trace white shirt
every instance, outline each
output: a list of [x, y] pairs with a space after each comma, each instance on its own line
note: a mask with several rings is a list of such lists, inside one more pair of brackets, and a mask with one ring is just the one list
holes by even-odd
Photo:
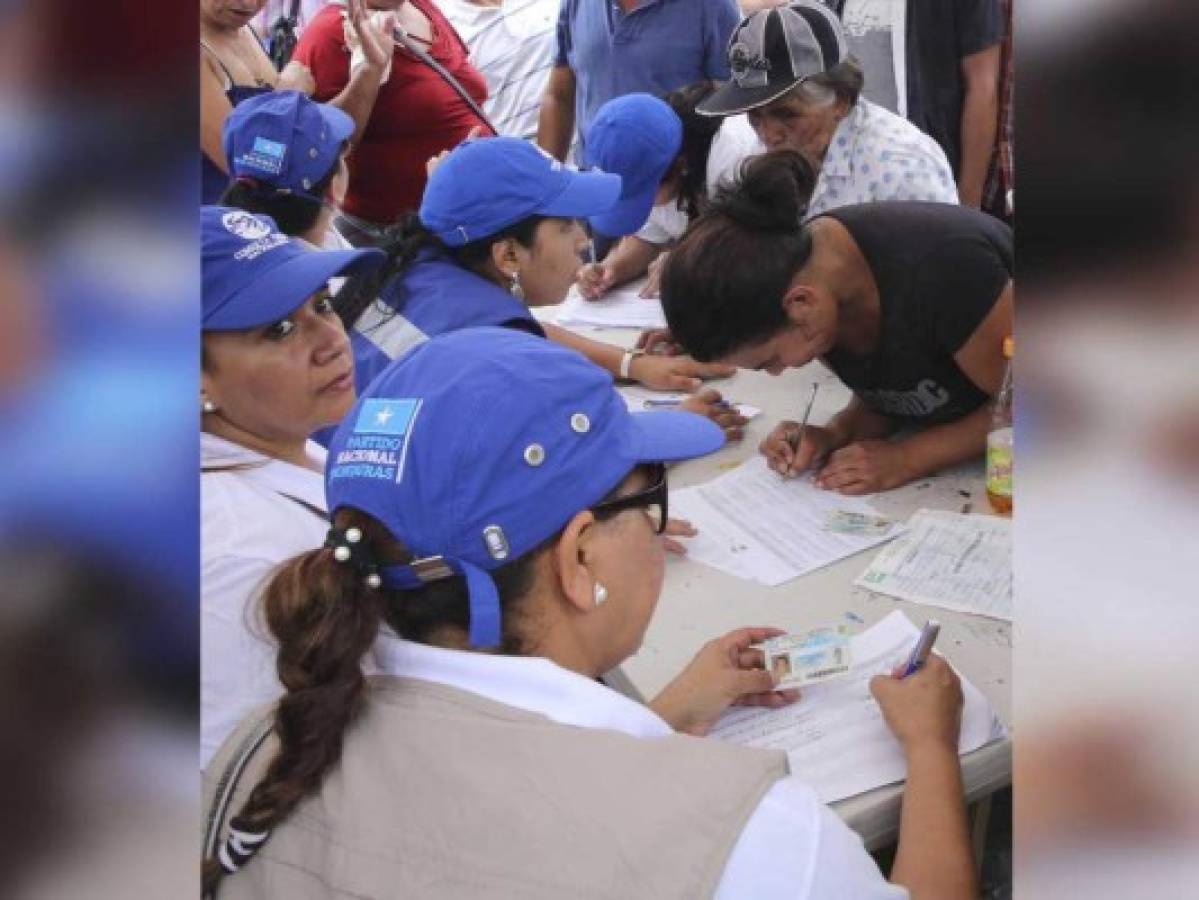
[[489, 96], [483, 108], [500, 134], [535, 140], [541, 102], [557, 51], [556, 28], [559, 11], [559, 0], [506, 0], [498, 7], [477, 5], [466, 0], [435, 0], [468, 47], [470, 61], [486, 79]]
[[[817, 799], [811, 788], [792, 775], [774, 783], [746, 824], [728, 860], [716, 894], [717, 898], [807, 898], [814, 900], [899, 900], [908, 896], [906, 890], [887, 883], [855, 833]], [[557, 722], [578, 727], [616, 730], [635, 737], [656, 738], [671, 734], [671, 728], [650, 709], [590, 679], [564, 669], [544, 658], [500, 656], [435, 648], [383, 636], [376, 644], [376, 659], [381, 670], [393, 676], [413, 678], [458, 688], [506, 705], [541, 714]]]
[[[201, 473], [201, 656], [201, 769], [249, 710], [283, 693], [275, 672], [275, 647], [252, 602], [277, 564], [297, 554], [323, 545], [329, 523], [296, 500], [325, 511], [324, 485], [322, 473], [271, 458], [213, 435], [201, 433], [201, 468], [223, 468], [221, 472], [205, 471]], [[309, 441], [306, 452], [323, 471], [325, 450]]]
[[944, 152], [935, 141], [906, 120], [864, 99], [860, 99], [838, 125], [829, 144], [805, 218], [811, 218], [830, 209], [858, 203], [904, 201], [958, 203], [956, 184]]
[[[739, 165], [748, 157], [760, 154], [765, 150], [745, 115], [738, 115], [726, 118], [714, 137], [708, 159], [706, 175], [706, 190], [710, 198], [720, 183], [734, 181], [739, 173]], [[671, 244], [680, 238], [688, 225], [688, 218], [674, 199], [654, 207], [646, 223], [637, 234], [638, 238], [652, 244], [663, 245]]]

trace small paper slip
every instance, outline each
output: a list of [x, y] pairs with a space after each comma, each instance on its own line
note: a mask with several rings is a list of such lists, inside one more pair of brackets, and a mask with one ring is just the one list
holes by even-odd
[[[779, 709], [733, 708], [720, 719], [709, 737], [740, 744], [787, 751], [791, 772], [810, 785], [827, 804], [905, 778], [906, 766], [901, 747], [885, 724], [879, 707], [868, 690], [869, 680], [876, 674], [887, 674], [908, 655], [920, 631], [902, 612], [895, 611], [871, 628], [850, 639], [854, 663], [844, 676], [804, 687], [799, 702]], [[973, 684], [961, 677], [964, 700], [958, 752], [968, 753], [1003, 735], [1004, 731], [987, 700]]]
[[588, 301], [578, 293], [577, 287], [572, 287], [565, 300], [556, 311], [556, 322], [560, 325], [575, 325], [642, 328], [665, 328], [666, 324], [660, 301], [655, 298], [642, 298], [637, 295], [644, 281], [638, 281], [610, 291], [598, 300]]
[[848, 534], [873, 535], [886, 535], [895, 527], [895, 523], [891, 520], [881, 516], [871, 516], [843, 509], [835, 509], [830, 512], [825, 522], [825, 528], [830, 531]]
[[866, 500], [841, 496], [815, 487], [806, 477], [786, 479], [768, 468], [764, 458], [758, 455], [732, 471], [702, 485], [670, 492], [670, 515], [691, 521], [698, 530], [696, 537], [682, 539], [686, 545], [688, 558], [728, 573], [773, 587], [890, 539], [901, 529], [892, 529], [887, 535], [849, 534], [827, 530], [825, 523], [832, 510], [844, 510], [876, 518], [879, 514]]
[[[620, 389], [626, 405], [630, 412], [639, 412], [663, 409], [674, 409], [691, 395], [685, 393], [652, 391], [648, 389], [632, 387], [627, 387]], [[752, 419], [761, 413], [760, 409], [749, 404], [735, 403], [734, 408], [747, 420]]]
[[797, 688], [843, 675], [849, 672], [852, 661], [852, 652], [849, 629], [843, 625], [816, 629], [802, 634], [789, 634], [767, 639], [762, 645], [766, 669], [774, 674], [777, 688]]
[[913, 515], [904, 534], [878, 555], [854, 584], [904, 600], [1011, 621], [1013, 617], [1011, 523], [1009, 519], [982, 515], [969, 515], [924, 509]]

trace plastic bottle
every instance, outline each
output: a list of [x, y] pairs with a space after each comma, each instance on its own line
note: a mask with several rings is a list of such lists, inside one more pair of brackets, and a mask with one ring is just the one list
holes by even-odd
[[1010, 514], [1013, 508], [1013, 389], [1012, 360], [1014, 352], [1014, 339], [1010, 336], [1004, 339], [1003, 350], [1007, 363], [1001, 389], [993, 403], [991, 430], [988, 434], [986, 452], [986, 490], [988, 499], [992, 507], [997, 513]]

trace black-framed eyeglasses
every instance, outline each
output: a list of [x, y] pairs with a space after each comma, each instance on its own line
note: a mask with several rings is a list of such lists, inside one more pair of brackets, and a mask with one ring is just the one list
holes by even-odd
[[668, 517], [668, 494], [667, 471], [665, 464], [658, 463], [650, 467], [651, 486], [635, 493], [600, 502], [591, 507], [591, 511], [599, 520], [609, 518], [629, 509], [642, 508], [649, 518], [656, 534], [663, 534]]

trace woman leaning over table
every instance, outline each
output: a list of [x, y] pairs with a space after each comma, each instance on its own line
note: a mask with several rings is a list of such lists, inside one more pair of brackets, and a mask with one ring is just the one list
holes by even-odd
[[363, 388], [391, 360], [428, 337], [468, 327], [499, 325], [532, 333], [573, 348], [610, 373], [658, 390], [697, 391], [683, 406], [718, 420], [730, 438], [740, 438], [745, 419], [722, 404], [719, 392], [702, 389], [702, 378], [732, 374], [732, 367], [700, 364], [689, 357], [649, 355], [593, 340], [556, 325], [538, 323], [529, 308], [562, 303], [573, 281], [586, 237], [577, 219], [609, 210], [620, 193], [620, 178], [601, 172], [580, 172], [561, 164], [521, 138], [499, 137], [469, 140], [437, 160], [417, 214], [408, 218], [389, 247], [389, 265], [364, 279], [354, 280], [337, 295], [337, 307], [353, 334], [359, 388]]
[[[325, 485], [333, 522], [325, 548], [304, 553], [279, 569], [264, 596], [266, 618], [279, 641], [279, 671], [288, 691], [276, 706], [246, 719], [205, 772], [205, 798], [223, 831], [206, 843], [205, 886], [222, 898], [413, 897], [631, 898], [652, 897], [856, 898], [969, 897], [975, 890], [957, 753], [961, 692], [954, 672], [939, 657], [907, 680], [878, 675], [870, 686], [907, 757], [909, 771], [892, 885], [886, 883], [857, 836], [786, 768], [786, 754], [700, 739], [730, 703], [783, 706], [797, 695], [778, 691], [751, 644], [778, 631], [743, 627], [713, 641], [646, 707], [595, 680], [638, 650], [664, 581], [662, 531], [668, 498], [665, 462], [710, 453], [724, 442], [717, 426], [678, 411], [630, 414], [604, 374], [575, 353], [510, 329], [481, 328], [434, 338], [388, 368], [353, 409], [331, 445]], [[238, 760], [246, 765], [228, 804], [213, 804], [222, 775]], [[372, 646], [381, 673], [367, 681], [359, 663]], [[243, 741], [261, 734], [265, 741], [243, 758]]]
[[773, 468], [789, 476], [813, 468], [818, 485], [852, 495], [891, 489], [983, 453], [990, 420], [988, 401], [1000, 388], [1006, 364], [1001, 347], [1013, 329], [1012, 234], [1007, 226], [975, 210], [950, 204], [893, 202], [840, 207], [799, 225], [814, 173], [804, 157], [783, 149], [749, 161], [738, 184], [722, 191], [708, 212], [695, 223], [673, 251], [663, 273], [662, 302], [673, 339], [697, 359], [719, 361], [778, 374], [820, 358], [854, 393], [849, 405], [822, 426], [782, 422], [760, 447]]
[[322, 485], [324, 450], [307, 439], [312, 430], [338, 422], [354, 402], [353, 359], [345, 332], [332, 308], [325, 285], [329, 278], [381, 263], [379, 251], [316, 251], [277, 232], [272, 220], [233, 209], [206, 206], [202, 210], [201, 510], [202, 514], [202, 765], [249, 708], [279, 695], [281, 688], [273, 669], [273, 647], [250, 627], [249, 603], [273, 566], [296, 553], [320, 544], [327, 526]]

